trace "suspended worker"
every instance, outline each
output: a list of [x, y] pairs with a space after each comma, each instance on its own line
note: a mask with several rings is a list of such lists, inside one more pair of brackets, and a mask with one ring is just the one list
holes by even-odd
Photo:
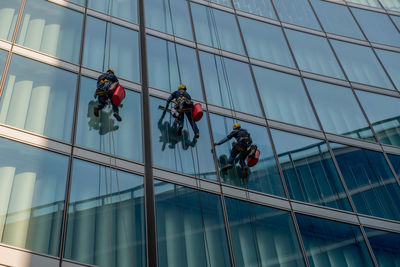
[[193, 119], [193, 115], [192, 114], [194, 106], [190, 95], [186, 91], [187, 89], [185, 84], [180, 84], [177, 91], [175, 91], [168, 97], [165, 109], [164, 110], [164, 115], [168, 108], [170, 102], [174, 100], [175, 104], [171, 111], [172, 116], [175, 117], [176, 121], [178, 124], [178, 128], [177, 132], [178, 136], [181, 136], [184, 122], [184, 114], [185, 114], [192, 128], [195, 135], [194, 138], [199, 138], [199, 130], [196, 124]]
[[245, 160], [249, 153], [249, 149], [252, 143], [252, 140], [247, 130], [242, 128], [239, 123], [233, 123], [233, 131], [220, 141], [214, 144], [214, 146], [220, 145], [228, 141], [234, 137], [237, 141], [232, 143], [232, 148], [230, 156], [227, 163], [220, 171], [224, 171], [233, 168], [233, 163], [236, 157], [240, 154], [239, 163], [243, 170], [247, 170], [248, 166], [246, 165]]
[[98, 106], [94, 106], [94, 114], [97, 118], [99, 115], [99, 110], [103, 109], [106, 104], [107, 101], [109, 100], [112, 106], [113, 112], [114, 117], [119, 121], [123, 120], [122, 119], [119, 114], [119, 111], [118, 106], [114, 105], [112, 98], [113, 94], [119, 83], [118, 79], [115, 75], [113, 69], [109, 68], [106, 73], [101, 74], [98, 78], [97, 81], [97, 89], [95, 94], [95, 98], [98, 97], [98, 102], [99, 102]]

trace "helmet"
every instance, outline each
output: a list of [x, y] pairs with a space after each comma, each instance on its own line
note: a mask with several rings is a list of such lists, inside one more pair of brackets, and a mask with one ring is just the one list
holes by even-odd
[[178, 90], [184, 89], [184, 90], [188, 89], [186, 87], [186, 85], [182, 84], [180, 86], [179, 84]]
[[237, 129], [241, 127], [239, 123], [234, 123], [233, 126], [233, 130]]
[[110, 72], [114, 74], [114, 70], [112, 68], [108, 68], [107, 71], [108, 72]]

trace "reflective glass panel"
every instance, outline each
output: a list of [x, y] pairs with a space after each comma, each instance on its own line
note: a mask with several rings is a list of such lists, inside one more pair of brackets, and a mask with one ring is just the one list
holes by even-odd
[[287, 36], [296, 59], [300, 69], [307, 71], [316, 73], [328, 76], [332, 76], [337, 78], [344, 79], [344, 76], [328, 43], [325, 38], [314, 35], [292, 30], [285, 29]]
[[399, 155], [395, 155], [387, 154], [392, 166], [393, 166], [394, 169], [398, 177], [400, 176], [400, 157]]
[[78, 63], [81, 43], [81, 35], [83, 18], [83, 14], [50, 2], [42, 0], [29, 0], [26, 4], [22, 21], [16, 43], [30, 48], [71, 62]]
[[[258, 163], [253, 167], [249, 168], [247, 178], [243, 174], [238, 162], [238, 156], [234, 163], [234, 167], [226, 172], [220, 172], [222, 180], [222, 182], [229, 184], [246, 188], [251, 190], [255, 190], [284, 197], [284, 193], [279, 173], [276, 162], [270, 142], [266, 127], [235, 120], [235, 122], [239, 122], [242, 128], [246, 129], [250, 133], [253, 143], [257, 145], [260, 152], [260, 157]], [[210, 114], [212, 128], [212, 132], [214, 136], [214, 141], [219, 142], [224, 138], [232, 131], [233, 119], [213, 114]], [[228, 159], [231, 151], [232, 145], [236, 141], [234, 138], [229, 141], [221, 145], [215, 147], [219, 167], [221, 168], [226, 165]]]
[[392, 15], [391, 17], [394, 22], [396, 25], [399, 30], [400, 28], [400, 17], [398, 16], [394, 16]]
[[168, 41], [147, 35], [146, 39], [147, 49], [148, 68], [149, 86], [170, 92], [175, 91], [181, 83], [185, 84], [191, 97], [198, 100], [203, 101], [203, 96], [202, 92], [197, 59], [195, 50], [185, 46], [177, 44]]
[[90, 8], [103, 13], [112, 14], [112, 16], [117, 17], [121, 19], [137, 23], [137, 0], [88, 0], [88, 8]]
[[232, 7], [231, 1], [229, 0], [209, 0], [209, 2], [213, 2], [218, 4], [230, 7]]
[[249, 65], [245, 63], [227, 58], [204, 52], [200, 52], [200, 59], [205, 89], [208, 103], [209, 103], [244, 112], [256, 115], [261, 116], [261, 110], [259, 104], [252, 77], [251, 76]]
[[84, 6], [86, 5], [86, 0], [67, 0], [67, 1], [78, 4]]
[[351, 8], [352, 11], [359, 23], [367, 37], [371, 42], [382, 43], [394, 46], [400, 46], [400, 34], [394, 26], [387, 15], [382, 13], [374, 12], [362, 9], [355, 8]]
[[352, 225], [318, 218], [304, 215], [296, 214], [297, 219], [307, 256], [311, 266], [337, 267], [356, 266], [361, 266], [370, 267], [374, 266], [371, 259], [363, 237], [359, 227]]
[[274, 25], [243, 17], [239, 17], [239, 20], [248, 52], [249, 56], [255, 58], [295, 68], [295, 66], [284, 36], [280, 27]]
[[240, 54], [244, 54], [244, 50], [242, 45], [242, 41], [240, 35], [235, 18], [233, 14], [216, 9], [193, 3], [191, 3], [191, 7], [196, 37], [198, 42], [224, 50], [225, 50]]
[[186, 39], [193, 40], [193, 36], [192, 34], [190, 16], [187, 3], [185, 0], [149, 0], [145, 1], [144, 0], [145, 8], [146, 26], [154, 29], [181, 37]]
[[0, 138], [0, 242], [6, 244], [38, 252], [55, 256], [59, 256], [60, 240], [63, 214], [66, 183], [68, 168], [68, 157], [48, 151]]
[[274, 19], [276, 19], [276, 16], [270, 0], [258, 1], [260, 0], [233, 0], [236, 9], [239, 10], [257, 15]]
[[400, 189], [391, 171], [383, 154], [378, 152], [359, 148], [335, 144], [332, 144], [332, 148], [342, 174], [352, 199], [358, 212], [369, 215], [379, 217], [396, 220], [400, 220], [400, 206], [397, 204], [400, 203]]
[[380, 0], [380, 1], [386, 10], [387, 9], [396, 11], [400, 11], [400, 1], [398, 0]]
[[236, 267], [255, 266], [289, 266], [296, 267], [305, 266], [295, 228], [291, 216], [289, 212], [267, 207], [229, 198], [225, 198], [226, 205], [232, 243], [235, 259]]
[[314, 29], [321, 30], [317, 20], [307, 0], [295, 0], [297, 1], [289, 0], [273, 0], [274, 3], [281, 21]]
[[126, 97], [122, 103], [124, 106], [119, 108], [119, 113], [122, 118], [122, 122], [118, 122], [113, 116], [112, 107], [108, 108], [106, 105], [99, 113], [99, 117], [95, 117], [93, 111], [94, 107], [98, 105], [98, 100], [93, 97], [96, 87], [96, 80], [85, 77], [82, 77], [81, 81], [77, 127], [76, 142], [78, 145], [106, 153], [115, 155], [132, 160], [142, 162], [142, 130], [141, 105], [140, 94], [126, 89]]
[[381, 8], [381, 7], [378, 2], [377, 0], [346, 0], [346, 1], [358, 4], [369, 6]]
[[[110, 30], [110, 23], [88, 16], [87, 20], [85, 38], [83, 57], [83, 65], [89, 68], [99, 71], [106, 71], [110, 67], [114, 69], [116, 75], [120, 78], [136, 82], [140, 82], [139, 53], [138, 36], [138, 32], [118, 25], [112, 24]], [[111, 34], [111, 51], [109, 51], [109, 40]]]
[[346, 6], [324, 1], [318, 0], [311, 0], [313, 6], [323, 26], [325, 31], [332, 33], [346, 36], [361, 39], [365, 39], [361, 32], [353, 17]]
[[364, 228], [370, 244], [374, 254], [379, 266], [396, 266], [400, 261], [400, 252], [398, 248], [400, 247], [400, 234], [383, 231], [378, 230], [369, 228]]
[[0, 104], [0, 123], [2, 123], [68, 142], [71, 142], [71, 135], [77, 78], [76, 74], [25, 58], [17, 55], [13, 55], [1, 99]]
[[393, 82], [398, 89], [400, 89], [400, 74], [399, 76], [400, 70], [400, 53], [393, 52], [385, 50], [378, 49], [374, 48], [379, 58], [384, 66], [386, 70], [389, 74]]
[[196, 123], [200, 131], [200, 138], [195, 140], [193, 130], [185, 117], [184, 128], [182, 136], [177, 135], [178, 126], [174, 119], [169, 113], [162, 117], [163, 111], [159, 107], [165, 107], [165, 101], [157, 98], [151, 98], [150, 107], [152, 118], [151, 117], [152, 139], [153, 163], [155, 166], [183, 173], [202, 178], [216, 180], [215, 167], [211, 150], [212, 148], [210, 141], [209, 131], [206, 114], [204, 114], [203, 118]]
[[226, 232], [220, 196], [160, 181], [155, 181], [155, 196], [158, 255], [158, 266], [163, 267], [171, 267], [182, 266], [193, 267], [197, 266], [224, 267], [231, 266]]
[[257, 66], [253, 66], [253, 70], [267, 117], [270, 119], [281, 121], [306, 127], [320, 130], [313, 111], [312, 110], [303, 85], [299, 77], [263, 68]]
[[331, 40], [332, 45], [335, 50], [340, 61], [350, 81], [352, 81], [390, 89], [393, 89], [393, 86], [382, 68], [382, 67], [373, 52], [371, 48], [363, 46], [335, 40]]
[[0, 39], [4, 39], [10, 41], [11, 41], [16, 23], [20, 6], [22, 0], [2, 0], [0, 4]]
[[305, 79], [306, 84], [320, 120], [325, 131], [337, 134], [340, 134], [356, 138], [365, 139], [372, 141], [374, 141], [373, 135], [363, 114], [350, 88], [340, 86], [327, 83], [320, 82], [313, 80]]
[[361, 91], [356, 90], [357, 95], [377, 136], [379, 141], [385, 144], [400, 146], [400, 98], [392, 97]]
[[79, 160], [74, 160], [73, 164], [72, 177], [69, 201], [68, 218], [64, 258], [102, 267], [133, 266], [145, 266], [144, 196], [143, 187], [143, 178], [140, 176], [107, 168], [103, 166]]
[[343, 187], [326, 144], [323, 140], [316, 139], [276, 130], [272, 130], [271, 132], [275, 145], [281, 167], [284, 175], [290, 196], [293, 199], [334, 208], [352, 211]]
[[0, 48], [0, 69], [3, 70], [5, 69], [3, 69], [7, 59], [8, 53], [8, 51], [2, 50]]

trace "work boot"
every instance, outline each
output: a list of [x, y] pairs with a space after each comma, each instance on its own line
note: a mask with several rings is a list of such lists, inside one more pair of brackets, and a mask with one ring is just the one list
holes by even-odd
[[113, 116], [114, 114], [114, 116], [117, 120], [118, 121], [122, 121], [122, 119], [117, 112], [114, 112]]
[[183, 126], [179, 126], [177, 133], [178, 136], [181, 136], [182, 134]]
[[196, 133], [194, 137], [197, 139], [199, 138], [199, 133]]
[[94, 115], [97, 117], [99, 117], [99, 110], [98, 106], [95, 106], [94, 109]]
[[222, 172], [230, 169], [234, 166], [233, 165], [228, 163], [228, 164], [225, 165], [221, 170]]

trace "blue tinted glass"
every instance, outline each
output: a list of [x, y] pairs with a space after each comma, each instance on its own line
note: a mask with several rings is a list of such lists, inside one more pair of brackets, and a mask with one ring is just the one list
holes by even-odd
[[186, 266], [190, 267], [199, 266], [205, 266], [226, 267], [231, 266], [227, 237], [220, 197], [216, 195], [160, 181], [155, 181], [155, 195], [156, 217], [158, 256], [158, 266], [163, 267], [169, 267]]
[[239, 20], [242, 30], [249, 56], [255, 58], [291, 67], [295, 67], [284, 36], [280, 27], [243, 17], [239, 17]]
[[229, 0], [209, 0], [209, 2], [213, 2], [218, 4], [230, 7], [232, 7], [231, 1]]
[[328, 76], [332, 76], [338, 78], [344, 79], [344, 76], [328, 43], [325, 38], [297, 31], [285, 29], [289, 41], [295, 57], [300, 69], [311, 72], [317, 73]]
[[[110, 24], [98, 19], [88, 16], [87, 20], [85, 38], [83, 57], [83, 65], [89, 68], [99, 71], [106, 71], [109, 67], [113, 68], [118, 77], [136, 82], [140, 81], [138, 33], [138, 32], [132, 30], [118, 25], [112, 24], [110, 29]], [[109, 44], [110, 32], [111, 31], [111, 50], [109, 53]]]
[[5, 65], [8, 54], [8, 51], [5, 51], [0, 49], [0, 69], [3, 70], [4, 66]]
[[176, 51], [174, 43], [147, 35], [146, 39], [147, 43], [148, 73], [150, 86], [170, 92], [177, 90], [178, 86], [182, 83], [186, 85], [192, 98], [203, 101], [203, 97], [200, 80], [197, 60], [195, 50], [191, 48], [177, 44], [176, 45]]
[[400, 99], [395, 97], [391, 97], [357, 90], [356, 92], [358, 97], [377, 136], [379, 141], [385, 144], [400, 146]]
[[326, 144], [324, 141], [276, 130], [272, 130], [271, 132], [275, 145], [279, 160], [291, 198], [302, 201], [344, 210], [352, 211], [345, 193], [344, 189], [337, 172]]
[[[137, 0], [124, 0], [120, 1], [108, 0], [88, 0], [88, 7], [97, 11], [109, 14], [112, 12], [112, 16], [113, 16], [136, 23], [137, 23]], [[77, 0], [83, 2], [83, 6], [85, 1], [86, 0]]]
[[400, 1], [398, 0], [380, 0], [380, 1], [386, 10], [387, 9], [396, 11], [400, 11]]
[[367, 47], [340, 41], [335, 40], [331, 40], [332, 45], [336, 52], [338, 57], [341, 62], [344, 69], [350, 81], [382, 87], [390, 89], [393, 89], [393, 86], [382, 68], [382, 67], [373, 52], [371, 48]]
[[364, 228], [370, 244], [374, 254], [379, 266], [396, 266], [400, 261], [400, 252], [398, 248], [400, 247], [400, 234], [377, 230], [376, 229]]
[[[248, 177], [244, 176], [238, 161], [234, 161], [235, 167], [225, 172], [221, 172], [222, 181], [225, 183], [271, 194], [278, 195], [283, 197], [284, 194], [280, 177], [267, 131], [265, 127], [240, 121], [239, 120], [240, 125], [250, 133], [253, 143], [257, 145], [260, 152], [259, 162], [255, 166], [250, 168], [249, 171]], [[218, 142], [228, 135], [232, 131], [233, 119], [211, 114], [210, 115], [212, 128], [212, 132], [214, 136], [214, 141]], [[233, 142], [237, 142], [233, 139], [221, 145], [215, 147], [218, 160], [218, 164], [220, 168], [226, 165], [228, 158], [230, 154]]]
[[306, 84], [320, 120], [325, 131], [337, 134], [340, 134], [352, 137], [374, 141], [373, 135], [363, 114], [350, 88], [335, 85], [311, 80], [305, 79]]
[[388, 154], [388, 157], [398, 177], [400, 176], [400, 156], [398, 155], [394, 155]]
[[400, 53], [393, 52], [385, 50], [377, 49], [375, 49], [376, 52], [382, 63], [389, 74], [392, 80], [397, 88], [400, 89], [400, 74], [399, 76], [400, 70]]
[[57, 256], [59, 255], [60, 241], [64, 204], [64, 200], [68, 167], [68, 157], [58, 154], [26, 145], [0, 138], [0, 242], [9, 245], [27, 249], [37, 252]]
[[271, 18], [276, 20], [276, 16], [270, 0], [265, 0], [261, 1], [257, 0], [233, 0], [236, 9], [261, 16]]
[[312, 110], [303, 85], [299, 77], [259, 67], [253, 66], [254, 73], [267, 117], [271, 119], [320, 130], [314, 114]]
[[240, 267], [251, 266], [305, 266], [295, 228], [290, 213], [286, 211], [279, 210], [229, 198], [225, 198], [232, 242], [236, 266]]
[[369, 11], [363, 9], [351, 8], [352, 11], [366, 35], [371, 42], [382, 43], [394, 46], [400, 46], [400, 34], [389, 19], [388, 15], [381, 13]]
[[362, 34], [353, 17], [346, 6], [324, 1], [318, 0], [313, 0], [311, 1], [318, 16], [323, 26], [325, 31], [332, 33], [346, 36], [360, 39], [364, 39]]
[[200, 52], [200, 59], [207, 99], [209, 103], [252, 114], [261, 116], [261, 110], [258, 104], [257, 96], [251, 75], [249, 65], [245, 63], [208, 53]]
[[335, 156], [352, 199], [358, 212], [365, 214], [389, 219], [400, 220], [400, 206], [397, 204], [400, 203], [400, 189], [389, 167], [385, 158], [382, 153], [363, 149], [334, 144], [332, 146]]
[[76, 140], [77, 144], [88, 148], [106, 153], [114, 154], [121, 157], [140, 162], [142, 161], [142, 148], [141, 105], [140, 94], [126, 89], [126, 97], [123, 102], [123, 107], [119, 107], [119, 113], [123, 120], [122, 122], [118, 122], [113, 116], [111, 107], [104, 107], [99, 113], [99, 117], [94, 116], [93, 108], [98, 105], [98, 100], [93, 97], [96, 87], [96, 80], [84, 77], [82, 77], [81, 81]]
[[190, 25], [191, 25], [190, 16], [187, 3], [185, 0], [148, 0], [144, 2], [145, 4], [145, 8], [146, 26], [154, 29], [181, 37], [186, 39], [193, 40], [192, 31]]
[[86, 5], [86, 0], [66, 0], [70, 2], [71, 2], [84, 6]]
[[396, 24], [397, 28], [399, 28], [400, 30], [400, 17], [398, 16], [394, 16], [392, 15], [391, 17], [395, 24]]
[[368, 6], [376, 7], [381, 8], [381, 7], [378, 2], [377, 0], [346, 0], [349, 2], [355, 3]]
[[296, 214], [296, 216], [307, 255], [311, 266], [337, 267], [356, 266], [361, 266], [370, 267], [374, 266], [371, 259], [362, 234], [358, 226], [316, 218], [314, 217]]
[[185, 119], [182, 137], [177, 135], [178, 126], [173, 117], [169, 113], [162, 117], [163, 110], [159, 109], [159, 106], [165, 107], [165, 101], [157, 98], [151, 98], [150, 102], [152, 135], [153, 163], [155, 166], [175, 171], [184, 173], [198, 177], [216, 180], [215, 165], [213, 160], [207, 118], [205, 114], [202, 119], [196, 123], [200, 131], [200, 138], [196, 139], [194, 137], [193, 131], [187, 119]]
[[274, 3], [281, 21], [302, 26], [319, 30], [321, 29], [316, 18], [307, 0], [295, 0], [297, 1], [289, 0], [273, 0]]
[[10, 41], [11, 41], [14, 31], [20, 6], [22, 0], [2, 0], [0, 4], [0, 14], [1, 20], [0, 35], [0, 39], [4, 39]]
[[73, 165], [71, 188], [69, 202], [68, 221], [65, 245], [65, 258], [101, 267], [134, 266], [145, 266], [145, 248], [143, 178], [136, 175], [120, 171], [111, 170], [103, 166], [79, 160], [74, 160]]
[[216, 9], [197, 4], [191, 3], [191, 7], [196, 37], [198, 42], [221, 49], [244, 55], [244, 50], [242, 45], [242, 41], [240, 35], [235, 18], [233, 14]]
[[76, 74], [25, 58], [17, 55], [13, 55], [1, 99], [0, 106], [0, 123], [4, 123], [9, 125], [68, 142], [71, 142], [71, 136], [76, 85]]

